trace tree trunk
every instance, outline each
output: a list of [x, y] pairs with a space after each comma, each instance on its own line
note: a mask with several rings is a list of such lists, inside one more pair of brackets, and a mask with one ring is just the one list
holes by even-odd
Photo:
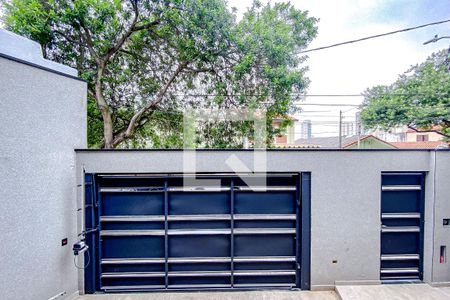
[[[108, 106], [104, 106], [100, 104], [99, 103], [99, 108], [101, 112], [103, 120], [104, 130], [103, 128], [104, 142], [104, 148], [107, 149], [113, 148], [113, 124], [110, 112]], [[104, 102], [105, 101], [102, 94], [97, 94], [97, 99], [98, 103]]]
[[99, 67], [98, 69], [96, 82], [95, 87], [95, 95], [98, 106], [101, 112], [103, 121], [104, 129], [103, 128], [104, 143], [103, 148], [108, 149], [113, 148], [113, 124], [111, 114], [109, 110], [109, 107], [104, 97], [101, 79], [103, 74], [104, 67]]

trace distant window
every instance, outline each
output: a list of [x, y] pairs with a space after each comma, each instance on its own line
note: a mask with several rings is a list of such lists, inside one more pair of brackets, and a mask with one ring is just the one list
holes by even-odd
[[416, 137], [416, 141], [421, 142], [429, 141], [428, 140], [428, 136], [427, 134], [425, 135], [417, 135]]

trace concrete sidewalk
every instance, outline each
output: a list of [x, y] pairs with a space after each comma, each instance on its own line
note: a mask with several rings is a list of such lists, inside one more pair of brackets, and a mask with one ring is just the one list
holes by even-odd
[[165, 293], [144, 293], [111, 294], [105, 295], [100, 294], [96, 295], [85, 295], [77, 297], [76, 300], [159, 300], [339, 300], [339, 298], [334, 291], [249, 291], [247, 292], [187, 292]]
[[434, 288], [427, 284], [385, 284], [381, 285], [364, 285], [342, 286], [336, 286], [336, 291], [342, 300], [378, 300], [382, 299], [393, 300], [446, 300], [450, 299], [450, 288]]
[[432, 287], [427, 284], [385, 284], [381, 285], [363, 285], [341, 286], [336, 286], [336, 292], [332, 291], [257, 291], [235, 292], [187, 292], [155, 293], [137, 293], [115, 294], [102, 294], [78, 296], [75, 300], [340, 300], [442, 300], [446, 300], [450, 299], [450, 287], [442, 288], [436, 288]]

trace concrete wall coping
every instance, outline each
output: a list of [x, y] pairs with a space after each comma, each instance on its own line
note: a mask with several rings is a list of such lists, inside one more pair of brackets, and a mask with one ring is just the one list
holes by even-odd
[[175, 149], [74, 149], [75, 152], [142, 152], [171, 152], [190, 151], [213, 152], [252, 152], [257, 151], [280, 152], [342, 152], [346, 153], [351, 152], [450, 152], [450, 149], [444, 148], [446, 149], [346, 149], [324, 148], [287, 149], [274, 148], [260, 149], [211, 149], [207, 148], [189, 149], [180, 149]]
[[79, 74], [76, 69], [43, 58], [41, 46], [36, 42], [6, 30], [0, 28], [0, 54], [7, 57], [12, 58], [51, 70], [60, 73], [75, 77]]

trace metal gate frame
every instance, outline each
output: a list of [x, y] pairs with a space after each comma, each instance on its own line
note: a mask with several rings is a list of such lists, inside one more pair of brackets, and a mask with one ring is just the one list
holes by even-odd
[[[396, 192], [401, 193], [407, 191], [414, 192], [418, 192], [418, 211], [411, 213], [384, 213], [380, 201], [380, 222], [382, 226], [380, 233], [380, 254], [381, 258], [380, 265], [380, 279], [382, 283], [423, 282], [423, 266], [424, 244], [425, 202], [425, 186], [426, 172], [389, 171], [380, 173], [383, 181], [383, 176], [398, 177], [401, 179], [407, 177], [413, 178], [416, 177], [420, 181], [413, 185], [406, 183], [397, 183], [393, 185], [381, 185], [381, 202], [383, 199], [383, 192]], [[396, 255], [383, 255], [382, 251], [383, 245], [383, 232], [396, 232], [393, 234], [400, 234], [403, 232], [412, 232], [412, 230], [418, 230], [418, 232], [414, 231], [418, 234], [418, 251], [416, 254]], [[417, 279], [411, 279], [404, 275], [408, 268], [403, 268], [388, 270], [391, 274], [396, 275], [400, 274], [398, 279], [390, 279], [389, 276], [383, 276], [383, 262], [385, 261], [397, 263], [401, 263], [410, 260], [418, 260], [417, 267]], [[419, 223], [415, 226], [408, 226], [396, 225], [384, 226], [382, 221], [386, 219], [397, 221], [406, 220], [417, 219]], [[383, 215], [389, 215], [384, 218]]]
[[[111, 174], [104, 174], [86, 173], [84, 177], [84, 229], [85, 240], [89, 248], [84, 254], [84, 259], [87, 264], [84, 270], [84, 292], [88, 294], [101, 292], [100, 285], [101, 264], [99, 258], [101, 257], [100, 238], [100, 192], [98, 184], [98, 175], [113, 175]], [[311, 172], [297, 173], [297, 189], [296, 198], [297, 202], [296, 243], [296, 289], [310, 290], [311, 225]], [[168, 245], [167, 232], [168, 228], [167, 215], [168, 199], [167, 184], [166, 184], [164, 200], [165, 212], [165, 288], [153, 288], [144, 291], [175, 291], [178, 289], [168, 288]], [[231, 284], [231, 288], [206, 288], [201, 290], [255, 290], [260, 289], [255, 287], [248, 288], [244, 287], [234, 287]], [[231, 282], [233, 282], [233, 260], [231, 260]], [[168, 178], [173, 178], [174, 175], [183, 176], [182, 174], [164, 174]], [[233, 234], [231, 234], [231, 247], [233, 252]], [[161, 175], [148, 173], [144, 175], [150, 176]], [[239, 176], [239, 174], [229, 173], [232, 176]], [[284, 173], [270, 173], [273, 174], [286, 174]], [[233, 200], [233, 191], [230, 196]], [[208, 175], [214, 176], [214, 172]], [[122, 174], [125, 176], [129, 174]]]

